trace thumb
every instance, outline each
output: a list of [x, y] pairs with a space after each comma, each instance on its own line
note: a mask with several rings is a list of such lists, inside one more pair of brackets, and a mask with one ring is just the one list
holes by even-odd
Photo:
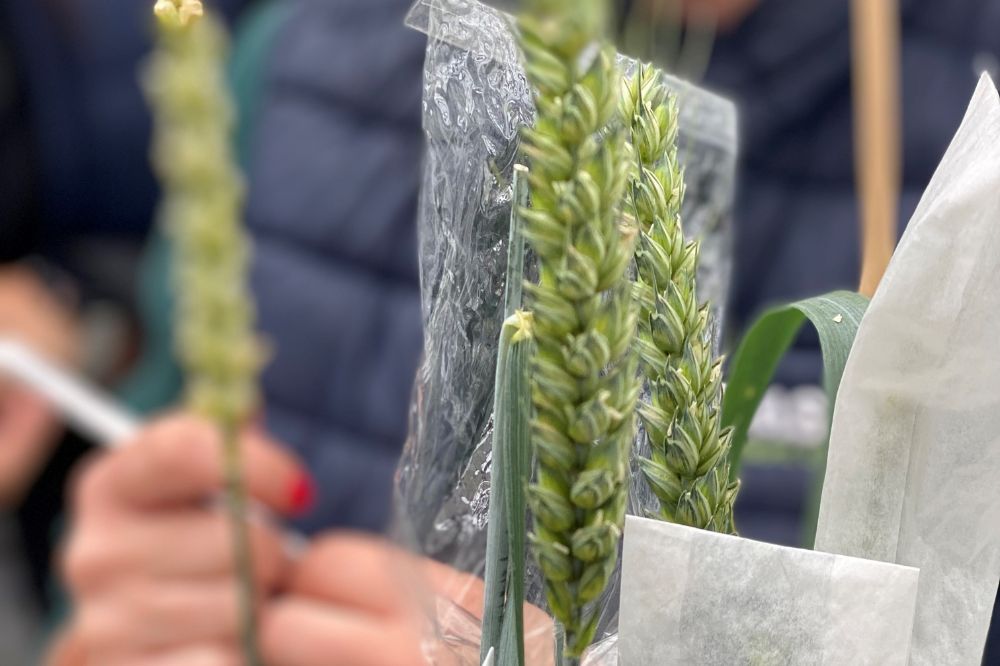
[[0, 505], [9, 505], [17, 500], [34, 479], [50, 453], [54, 441], [57, 421], [49, 405], [41, 398], [20, 388], [6, 388], [0, 395]]

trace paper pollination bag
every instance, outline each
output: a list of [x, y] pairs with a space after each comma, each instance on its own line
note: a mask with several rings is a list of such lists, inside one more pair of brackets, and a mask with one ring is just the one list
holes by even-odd
[[907, 665], [918, 580], [918, 570], [887, 563], [785, 547], [629, 516], [625, 532], [619, 643], [620, 666], [809, 666], [903, 666]]
[[917, 209], [861, 325], [842, 380], [835, 410], [816, 544], [818, 550], [919, 567], [920, 581], [910, 663], [921, 666], [979, 666], [1000, 576], [1000, 100], [993, 82], [984, 74], [962, 124]]

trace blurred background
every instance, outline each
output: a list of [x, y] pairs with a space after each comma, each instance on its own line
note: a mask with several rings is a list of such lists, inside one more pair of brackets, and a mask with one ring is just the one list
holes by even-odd
[[[233, 32], [230, 72], [240, 123], [234, 140], [248, 180], [246, 222], [256, 247], [253, 282], [262, 330], [277, 350], [264, 378], [268, 427], [305, 457], [320, 481], [322, 500], [300, 526], [307, 530], [338, 525], [381, 531], [388, 519], [393, 468], [405, 435], [410, 386], [422, 346], [414, 216], [420, 183], [423, 36], [402, 27], [409, 0], [205, 0], [225, 15]], [[166, 245], [156, 225], [156, 186], [148, 164], [150, 121], [138, 78], [150, 44], [152, 3], [133, 0], [5, 0], [0, 6], [0, 335], [13, 335], [107, 388], [140, 414], [161, 411], [176, 399], [180, 378], [171, 353]], [[849, 3], [842, 0], [637, 0], [619, 3], [620, 48], [734, 100], [740, 111], [740, 156], [734, 226], [735, 269], [726, 319], [726, 338], [732, 342], [766, 306], [857, 285], [859, 240], [854, 168]], [[10, 383], [0, 383], [0, 664], [27, 664], [62, 608], [52, 570], [71, 474], [91, 448], [32, 395]], [[908, 218], [960, 121], [980, 73], [1000, 70], [1000, 3], [993, 0], [901, 0], [901, 79], [903, 164], [898, 226]], [[818, 340], [806, 332], [787, 358], [754, 426], [737, 513], [744, 536], [798, 546], [809, 531], [806, 511], [827, 430]], [[986, 663], [1000, 663], [1000, 654], [989, 653]]]

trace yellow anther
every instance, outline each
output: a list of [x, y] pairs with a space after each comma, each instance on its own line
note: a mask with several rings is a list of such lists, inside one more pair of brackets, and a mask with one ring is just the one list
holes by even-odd
[[179, 13], [176, 4], [171, 0], [158, 0], [154, 6], [154, 13], [161, 22], [167, 25], [172, 26], [179, 25]]
[[173, 28], [185, 27], [204, 14], [204, 9], [200, 0], [157, 0], [154, 6], [154, 13], [165, 26]]
[[523, 340], [531, 339], [533, 335], [534, 319], [533, 314], [529, 311], [518, 309], [509, 321], [517, 330], [512, 338], [513, 342], [519, 342]]

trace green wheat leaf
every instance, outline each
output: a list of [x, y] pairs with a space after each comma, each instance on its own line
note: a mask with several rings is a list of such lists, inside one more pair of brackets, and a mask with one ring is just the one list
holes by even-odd
[[751, 422], [782, 358], [795, 339], [803, 324], [808, 320], [819, 333], [824, 366], [824, 386], [832, 409], [846, 362], [862, 318], [870, 301], [856, 292], [838, 291], [768, 310], [756, 321], [743, 338], [731, 361], [729, 380], [723, 403], [722, 426], [734, 428], [731, 452], [731, 476], [736, 479]]
[[491, 493], [487, 534], [487, 551], [480, 661], [484, 662], [493, 650], [495, 663], [510, 666], [524, 666], [523, 611], [524, 596], [525, 522], [526, 505], [523, 491], [530, 474], [530, 428], [531, 408], [528, 376], [530, 355], [530, 316], [515, 311], [521, 302], [524, 267], [523, 221], [518, 211], [528, 204], [527, 169], [517, 164], [514, 173], [513, 186], [514, 202], [511, 219], [505, 299], [506, 320], [501, 332], [495, 384], [494, 429], [491, 470]]

